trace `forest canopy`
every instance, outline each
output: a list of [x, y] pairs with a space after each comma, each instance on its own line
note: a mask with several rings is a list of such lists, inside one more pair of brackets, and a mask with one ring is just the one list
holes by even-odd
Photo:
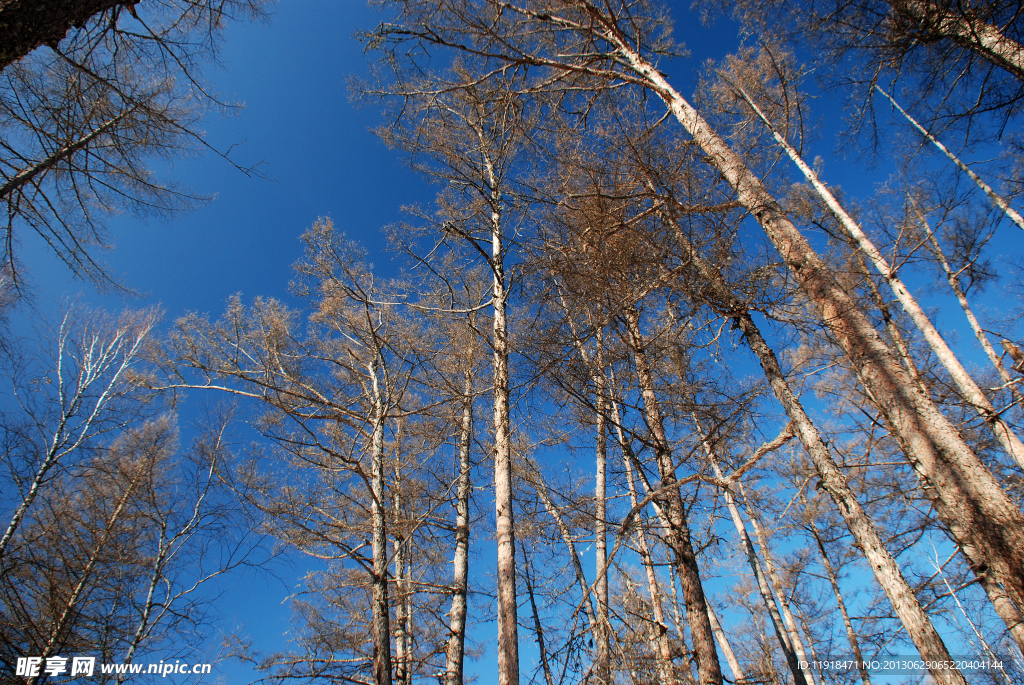
[[[0, 6], [0, 199], [8, 211], [0, 269], [0, 433], [5, 477], [0, 563], [0, 654], [5, 682], [58, 682], [65, 657], [82, 654], [106, 665], [207, 661], [244, 682], [520, 684], [839, 685], [858, 682], [1019, 683], [1024, 676], [1024, 386], [1020, 106], [1024, 83], [1024, 7], [1016, 2], [761, 0], [676, 4], [652, 0], [379, 0], [353, 40], [362, 60], [345, 74], [312, 68], [303, 78], [320, 90], [347, 92], [372, 119], [379, 153], [409, 170], [359, 201], [402, 212], [387, 225], [362, 225], [354, 213], [290, 217], [305, 228], [286, 290], [232, 295], [218, 312], [132, 307], [115, 314], [75, 301], [49, 312], [32, 297], [33, 260], [44, 252], [93, 289], [132, 289], [100, 259], [116, 214], [177, 216], [217, 188], [186, 190], [165, 167], [182, 156], [209, 149], [223, 174], [244, 174], [260, 185], [289, 169], [243, 164], [202, 132], [209, 113], [234, 109], [204, 79], [234, 21], [264, 18], [264, 2], [13, 0]], [[256, 587], [255, 578], [281, 578], [289, 624], [226, 629], [228, 587]], [[355, 158], [296, 163], [329, 180], [374, 169]], [[260, 239], [256, 226], [227, 225], [239, 244]], [[43, 250], [24, 249], [26, 231], [42, 238]], [[120, 683], [131, 670], [96, 672]]]

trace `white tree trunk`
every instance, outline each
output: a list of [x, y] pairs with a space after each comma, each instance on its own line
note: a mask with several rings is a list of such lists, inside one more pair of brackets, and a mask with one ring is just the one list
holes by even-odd
[[[922, 657], [928, 661], [941, 662], [950, 660], [948, 650], [882, 541], [871, 520], [848, 485], [847, 479], [833, 459], [820, 435], [789, 385], [773, 352], [764, 339], [752, 318], [719, 274], [708, 266], [694, 249], [677, 225], [676, 237], [713, 296], [727, 307], [759, 361], [776, 397], [782, 406], [821, 477], [822, 484], [833, 500], [861, 548], [877, 579]], [[966, 681], [958, 670], [937, 669], [931, 673], [939, 685], [965, 685]]]
[[471, 375], [466, 373], [459, 441], [459, 471], [456, 504], [456, 543], [453, 567], [452, 597], [450, 615], [449, 636], [446, 654], [446, 664], [445, 685], [463, 685], [464, 672], [466, 623], [468, 607], [469, 538], [469, 498], [472, 490], [470, 452], [473, 422], [473, 384]]
[[[722, 675], [713, 633], [707, 613], [707, 603], [679, 489], [671, 489], [662, 498], [662, 506], [670, 524], [666, 532], [666, 540], [674, 554], [692, 639], [700, 685], [722, 685]], [[647, 420], [654, 444], [662, 488], [672, 485], [677, 480], [671, 452], [654, 387], [653, 374], [646, 356], [645, 343], [640, 330], [638, 312], [634, 306], [627, 306], [624, 311], [628, 340], [635, 363]]]
[[927, 220], [914, 203], [914, 208], [918, 215], [919, 220], [928, 237], [931, 250], [942, 267], [948, 282], [968, 320], [976, 338], [1018, 404], [1024, 409], [1024, 396], [1008, 372], [980, 324], [972, 309], [959, 280], [958, 274], [953, 271], [942, 249]]
[[392, 685], [391, 641], [388, 588], [388, 546], [385, 517], [385, 495], [384, 432], [386, 417], [385, 404], [378, 375], [378, 358], [374, 359], [367, 367], [373, 386], [374, 415], [371, 437], [371, 495], [372, 557], [373, 567], [371, 579], [372, 597], [373, 668], [375, 685]]
[[493, 310], [494, 448], [497, 566], [498, 685], [519, 685], [519, 671], [515, 549], [512, 485], [508, 326], [507, 317], [507, 299], [501, 210], [501, 198], [492, 164], [488, 161], [486, 165], [491, 189], [491, 227], [493, 286], [492, 298]]
[[924, 0], [893, 0], [893, 7], [906, 12], [917, 19], [932, 22], [935, 26], [934, 31], [971, 50], [982, 57], [1008, 71], [1019, 79], [1024, 80], [1024, 48], [1019, 43], [1008, 37], [997, 27], [987, 23], [976, 17], [971, 16], [972, 12], [967, 5], [962, 15], [946, 12], [932, 3]]
[[1024, 230], [1024, 218], [1009, 205], [1008, 201], [999, 194], [938, 140], [914, 118], [907, 112], [885, 91], [876, 85], [875, 89], [885, 97], [911, 124], [921, 134], [938, 149], [976, 184], [1010, 220]]
[[[645, 571], [656, 626], [655, 649], [656, 667], [659, 677], [659, 682], [669, 685], [676, 685], [678, 682], [672, 660], [672, 652], [668, 637], [668, 627], [665, 618], [661, 594], [647, 537], [644, 520], [642, 516], [637, 525], [637, 536], [638, 548]], [[625, 441], [625, 437], [617, 420], [615, 420], [620, 443], [626, 446], [622, 448], [624, 466], [627, 478], [631, 508], [637, 507], [638, 499], [631, 461], [626, 450], [632, 450]], [[617, 405], [614, 411], [618, 413]]]

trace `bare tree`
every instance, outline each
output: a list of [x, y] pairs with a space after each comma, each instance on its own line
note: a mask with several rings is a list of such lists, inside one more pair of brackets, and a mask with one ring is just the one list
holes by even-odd
[[[18, 280], [21, 265], [18, 254], [24, 231], [36, 232], [75, 275], [101, 286], [119, 286], [97, 259], [96, 251], [105, 247], [104, 219], [112, 212], [131, 210], [141, 215], [175, 212], [204, 199], [191, 191], [156, 180], [150, 168], [153, 158], [169, 158], [210, 147], [196, 128], [199, 118], [212, 108], [229, 108], [202, 82], [201, 65], [215, 56], [225, 24], [232, 19], [249, 19], [263, 15], [265, 0], [232, 0], [228, 2], [187, 2], [176, 0], [140, 3], [103, 0], [17, 0], [0, 6], [0, 45], [0, 117], [0, 205], [3, 211], [3, 264]], [[23, 55], [44, 43], [51, 47]]]

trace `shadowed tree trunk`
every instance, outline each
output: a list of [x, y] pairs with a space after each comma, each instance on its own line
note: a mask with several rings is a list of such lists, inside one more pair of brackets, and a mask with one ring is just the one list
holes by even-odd
[[[666, 532], [666, 542], [673, 551], [690, 628], [700, 685], [722, 685], [722, 675], [713, 633], [707, 611], [707, 603], [679, 489], [672, 489], [658, 498], [671, 525]], [[654, 379], [646, 353], [646, 344], [640, 332], [639, 314], [634, 306], [628, 306], [623, 312], [627, 333], [627, 342], [633, 355], [644, 403], [644, 410], [654, 444], [662, 488], [672, 485], [677, 480], [671, 452], [654, 386]]]
[[133, 7], [139, 0], [8, 0], [0, 4], [0, 71], [20, 59], [39, 46], [46, 45], [56, 46], [72, 28], [81, 28], [92, 16], [118, 6]]

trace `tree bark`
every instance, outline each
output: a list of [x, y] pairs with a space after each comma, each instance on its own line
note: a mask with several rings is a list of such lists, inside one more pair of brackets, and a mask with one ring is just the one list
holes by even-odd
[[[781, 578], [778, 576], [767, 540], [757, 519], [749, 505], [749, 501], [741, 482], [736, 482], [747, 505], [747, 511], [765, 562], [765, 567], [768, 573], [768, 581], [779, 601], [786, 627], [789, 633], [792, 648], [795, 655], [800, 662], [808, 662], [808, 656], [800, 632], [788, 603], [785, 598]], [[808, 685], [816, 685], [810, 670], [803, 670]]]
[[597, 682], [601, 685], [611, 685], [610, 649], [609, 598], [608, 571], [606, 567], [607, 553], [607, 489], [606, 478], [607, 456], [606, 393], [603, 369], [602, 336], [598, 333], [598, 372], [594, 374], [596, 416], [595, 437], [596, 443], [595, 456], [595, 565], [598, 574], [595, 591], [596, 597], [596, 624], [593, 628], [596, 646], [595, 671]]
[[491, 227], [493, 286], [494, 429], [495, 433], [494, 456], [497, 558], [498, 685], [519, 685], [518, 634], [514, 524], [512, 493], [512, 477], [510, 417], [509, 354], [506, 289], [501, 207], [501, 195], [492, 165], [488, 158], [486, 165], [491, 196]]
[[464, 673], [466, 623], [468, 605], [469, 539], [469, 498], [472, 491], [470, 453], [473, 419], [472, 395], [473, 387], [472, 377], [466, 373], [459, 441], [459, 470], [456, 505], [456, 543], [453, 567], [452, 600], [450, 614], [450, 632], [446, 653], [446, 664], [445, 685], [463, 685]]
[[714, 633], [719, 645], [733, 674], [733, 682], [738, 683], [745, 680], [746, 676], [728, 640], [728, 637], [722, 627], [709, 601], [707, 608], [709, 617]]
[[1024, 80], [1024, 47], [1004, 34], [998, 27], [990, 24], [975, 16], [970, 9], [966, 9], [960, 14], [945, 11], [932, 3], [922, 0], [896, 0], [891, 4], [895, 10], [902, 13], [915, 23], [926, 22], [925, 30], [929, 38], [947, 38], [1011, 73], [1019, 79]]
[[375, 412], [371, 437], [371, 482], [372, 554], [373, 568], [371, 581], [372, 587], [372, 620], [374, 685], [392, 685], [391, 633], [390, 628], [388, 585], [388, 545], [385, 518], [385, 505], [384, 431], [386, 416], [385, 404], [378, 376], [378, 361], [376, 357], [367, 367], [372, 381]]
[[46, 45], [56, 46], [72, 28], [79, 28], [85, 25], [92, 16], [119, 6], [134, 6], [139, 0], [9, 0], [0, 7], [0, 70], [17, 61], [39, 46]]
[[[689, 623], [700, 685], [722, 685], [722, 675], [713, 633], [707, 613], [707, 604], [679, 489], [672, 489], [662, 497], [663, 508], [671, 525], [666, 532], [666, 541], [673, 551]], [[672, 485], [677, 479], [670, 449], [654, 386], [653, 374], [646, 356], [645, 345], [639, 326], [639, 314], [634, 306], [627, 306], [624, 312], [628, 341], [633, 355], [644, 403], [644, 409], [653, 439], [662, 487]]]

